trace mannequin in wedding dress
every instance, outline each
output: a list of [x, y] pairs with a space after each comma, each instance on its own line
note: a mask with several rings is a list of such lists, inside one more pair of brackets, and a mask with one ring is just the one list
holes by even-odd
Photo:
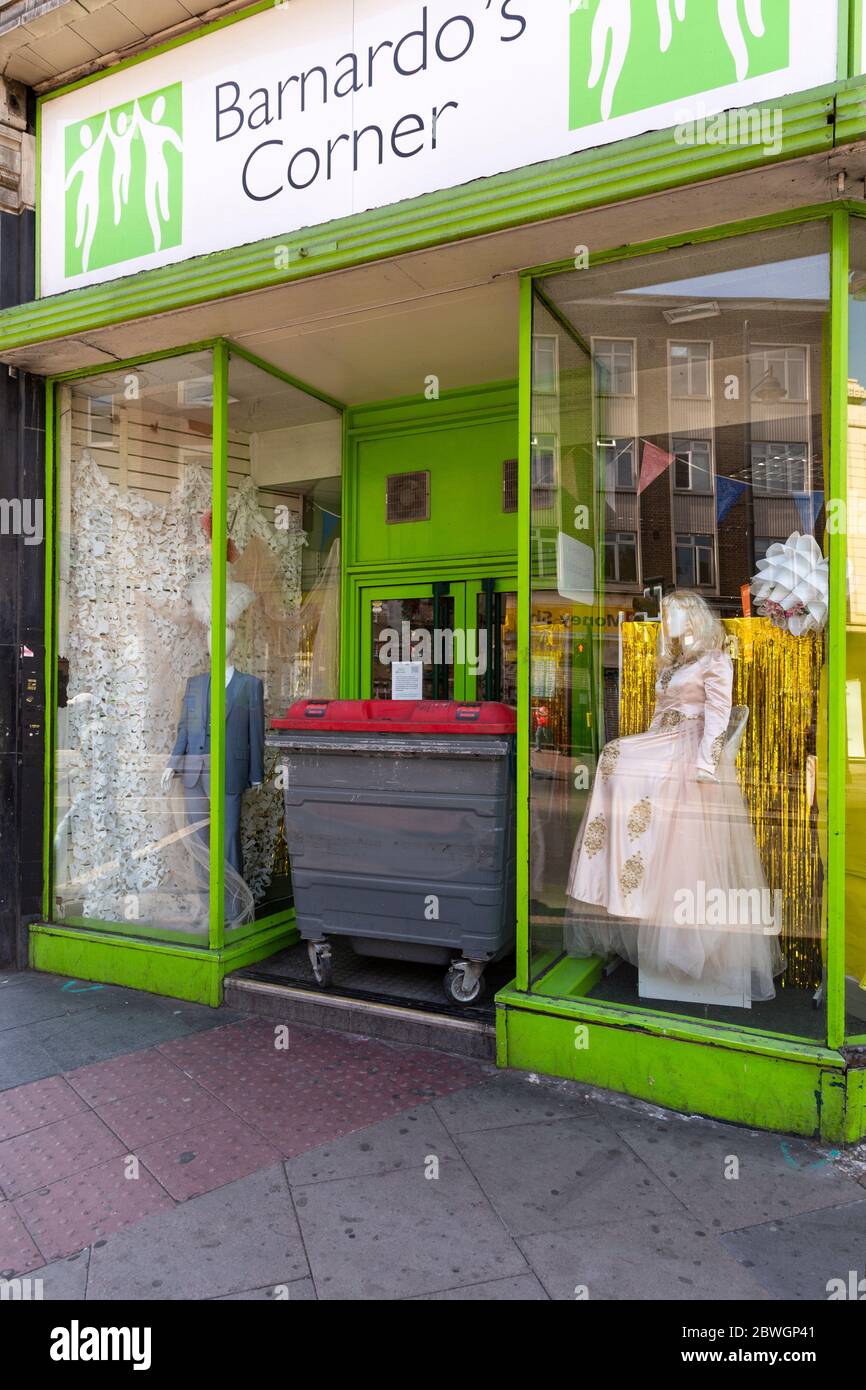
[[783, 967], [778, 941], [781, 924], [761, 863], [748, 810], [737, 780], [735, 761], [723, 759], [732, 707], [733, 667], [720, 621], [700, 594], [678, 590], [663, 599], [656, 663], [656, 708], [646, 733], [615, 739], [602, 748], [592, 793], [574, 848], [567, 889], [573, 907], [566, 928], [566, 948], [575, 956], [618, 954], [664, 985], [667, 998], [712, 998], [745, 1004], [774, 997], [774, 977]]

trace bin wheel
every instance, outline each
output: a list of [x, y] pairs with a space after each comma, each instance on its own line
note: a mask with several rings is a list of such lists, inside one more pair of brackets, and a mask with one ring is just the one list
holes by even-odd
[[483, 976], [475, 974], [466, 969], [460, 963], [449, 968], [443, 980], [445, 995], [449, 1002], [464, 1006], [477, 1002], [484, 995], [484, 985]]
[[308, 947], [308, 953], [314, 977], [317, 984], [324, 988], [330, 987], [332, 981], [333, 973], [331, 949], [328, 944], [309, 942]]

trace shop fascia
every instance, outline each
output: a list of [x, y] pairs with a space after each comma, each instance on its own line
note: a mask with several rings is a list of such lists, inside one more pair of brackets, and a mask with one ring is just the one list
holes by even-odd
[[[214, 139], [217, 144], [231, 140], [245, 131], [255, 133], [275, 127], [285, 129], [308, 112], [377, 88], [381, 77], [417, 78], [437, 66], [448, 68], [469, 56], [477, 38], [477, 23], [467, 14], [455, 14], [431, 24], [427, 5], [423, 6], [420, 23], [396, 39], [384, 38], [360, 52], [347, 52], [332, 64], [320, 63], [243, 93], [239, 82], [228, 76], [214, 85]], [[409, 111], [384, 127], [374, 122], [329, 136], [323, 146], [301, 145], [285, 159], [286, 138], [271, 133], [251, 149], [244, 162], [241, 179], [244, 194], [253, 201], [267, 201], [279, 195], [285, 183], [295, 190], [308, 189], [322, 177], [327, 181], [360, 171], [364, 159], [382, 165], [387, 151], [398, 159], [408, 159], [438, 147], [440, 124], [448, 112], [459, 110], [459, 101], [447, 99], [434, 102], [424, 114]], [[518, 0], [500, 0], [498, 16], [502, 23], [501, 43], [518, 42], [527, 30], [527, 18], [517, 10]]]

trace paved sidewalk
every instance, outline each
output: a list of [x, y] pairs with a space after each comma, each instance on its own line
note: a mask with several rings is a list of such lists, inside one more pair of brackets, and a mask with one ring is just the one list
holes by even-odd
[[0, 1272], [42, 1278], [45, 1299], [575, 1299], [827, 1299], [827, 1281], [866, 1275], [866, 1147], [853, 1152], [685, 1117], [574, 1084], [510, 1073], [434, 1051], [293, 1025], [283, 1032], [268, 1022], [122, 990], [30, 974], [0, 980]]

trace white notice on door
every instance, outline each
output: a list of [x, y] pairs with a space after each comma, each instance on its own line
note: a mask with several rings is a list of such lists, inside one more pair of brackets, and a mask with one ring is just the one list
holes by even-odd
[[423, 675], [424, 671], [423, 662], [392, 662], [392, 691], [391, 698], [396, 701], [419, 700], [423, 698]]

